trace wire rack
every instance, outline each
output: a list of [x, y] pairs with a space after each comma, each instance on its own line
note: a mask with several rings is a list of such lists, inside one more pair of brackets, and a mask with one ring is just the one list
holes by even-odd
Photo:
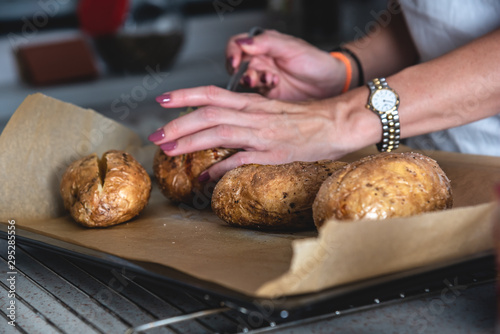
[[[166, 285], [159, 286], [141, 279], [125, 268], [105, 268], [46, 251], [25, 246], [16, 246], [16, 276], [17, 312], [16, 327], [6, 326], [5, 330], [16, 333], [124, 333], [138, 327], [137, 332], [142, 331], [140, 326], [163, 319], [171, 319], [172, 324], [147, 330], [147, 333], [228, 333], [247, 332], [248, 328], [242, 326], [240, 313], [229, 309], [207, 295], [199, 295]], [[0, 297], [1, 316], [7, 321], [5, 312], [7, 299], [8, 287], [4, 279], [0, 283]], [[7, 268], [6, 252], [7, 240], [0, 240], [2, 267]]]
[[[139, 333], [255, 333], [269, 332], [306, 323], [361, 311], [371, 308], [420, 297], [443, 289], [443, 284], [457, 284], [458, 276], [452, 276], [448, 279], [443, 276], [432, 280], [438, 284], [427, 284], [425, 288], [411, 282], [403, 288], [396, 283], [381, 285], [375, 290], [367, 291], [337, 301], [325, 300], [321, 306], [327, 311], [320, 314], [304, 316], [298, 319], [282, 314], [281, 321], [266, 320], [262, 317], [253, 322], [246, 308], [219, 299], [209, 294], [147, 279], [136, 274], [125, 266], [108, 267], [41, 248], [17, 244], [16, 249], [16, 301], [17, 310], [16, 327], [4, 326], [0, 329], [2, 333]], [[472, 267], [471, 272], [461, 273], [459, 284], [468, 286], [493, 281], [497, 275], [493, 269], [481, 270]], [[8, 282], [4, 278], [0, 282], [0, 316], [8, 321], [6, 312], [7, 306]], [[7, 268], [7, 241], [0, 238], [0, 260], [3, 268]]]

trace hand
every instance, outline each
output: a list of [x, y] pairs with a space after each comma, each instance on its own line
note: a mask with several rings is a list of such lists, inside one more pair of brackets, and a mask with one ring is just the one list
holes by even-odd
[[345, 82], [346, 72], [344, 65], [341, 61], [332, 57], [326, 52], [315, 47], [300, 39], [271, 30], [267, 30], [263, 33], [250, 39], [245, 33], [233, 37], [229, 40], [226, 51], [228, 70], [231, 72], [237, 69], [243, 59], [250, 59], [249, 67], [242, 79], [242, 84], [254, 88], [267, 97], [284, 100], [296, 101], [331, 97], [340, 93]]
[[364, 146], [352, 135], [360, 131], [353, 131], [347, 122], [347, 113], [340, 109], [336, 109], [333, 101], [329, 100], [295, 103], [272, 100], [257, 94], [235, 93], [213, 86], [177, 90], [159, 97], [158, 100], [164, 108], [179, 108], [189, 106], [203, 106], [196, 110], [171, 121], [148, 138], [162, 148], [168, 156], [173, 156], [215, 147], [236, 148], [243, 150], [212, 166], [208, 171], [210, 178], [216, 179], [222, 176], [226, 171], [246, 163], [276, 164], [297, 161], [314, 161], [322, 159], [336, 159], [349, 152]]

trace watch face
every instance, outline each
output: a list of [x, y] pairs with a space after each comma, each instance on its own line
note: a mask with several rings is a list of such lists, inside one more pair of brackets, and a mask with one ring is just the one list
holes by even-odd
[[377, 111], [382, 112], [386, 112], [392, 110], [396, 106], [398, 98], [395, 92], [389, 89], [382, 89], [374, 92], [373, 96], [371, 101], [373, 106]]

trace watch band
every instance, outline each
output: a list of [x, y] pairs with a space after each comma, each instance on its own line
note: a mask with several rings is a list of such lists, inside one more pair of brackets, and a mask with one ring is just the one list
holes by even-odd
[[[382, 138], [381, 142], [377, 143], [377, 149], [381, 152], [391, 152], [399, 147], [400, 139], [400, 122], [398, 110], [397, 106], [391, 111], [385, 112], [374, 110], [372, 107], [371, 109], [380, 117], [382, 125]], [[371, 93], [370, 96], [371, 96], [373, 92], [383, 89], [391, 89], [388, 85], [385, 78], [377, 78], [372, 80], [367, 83]]]

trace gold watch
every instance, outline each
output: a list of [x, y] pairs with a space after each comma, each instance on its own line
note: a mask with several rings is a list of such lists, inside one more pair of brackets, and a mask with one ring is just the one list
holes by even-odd
[[377, 143], [377, 149], [381, 152], [390, 152], [398, 148], [400, 139], [400, 125], [398, 109], [400, 101], [399, 96], [396, 91], [391, 88], [387, 83], [385, 78], [375, 78], [367, 83], [370, 90], [370, 93], [366, 107], [371, 110], [380, 117], [382, 125], [382, 138], [381, 142]]

